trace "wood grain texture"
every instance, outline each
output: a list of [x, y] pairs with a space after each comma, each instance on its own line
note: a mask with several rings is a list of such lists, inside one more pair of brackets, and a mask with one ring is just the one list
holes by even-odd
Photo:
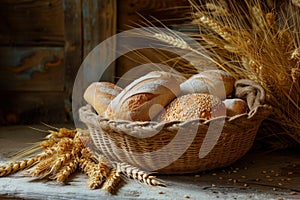
[[65, 53], [64, 57], [65, 63], [64, 62], [65, 68], [65, 87], [67, 98], [71, 98], [71, 94], [73, 89], [73, 84], [78, 70], [82, 62], [82, 44], [83, 46], [82, 37], [82, 14], [81, 10], [82, 2], [81, 0], [71, 1], [73, 0], [63, 0], [64, 14], [64, 20], [63, 18], [65, 29], [64, 33], [65, 37]]
[[[151, 26], [155, 25], [160, 27], [164, 25], [169, 27], [175, 24], [182, 24], [192, 19], [189, 15], [190, 7], [188, 0], [166, 0], [160, 1], [156, 0], [152, 1], [140, 0], [128, 0], [126, 1], [118, 1], [118, 31], [122, 31], [130, 29], [132, 27], [144, 27]], [[160, 62], [167, 57], [158, 55], [158, 53], [154, 51], [149, 49], [141, 50], [139, 54], [144, 57], [138, 56], [134, 53], [129, 53], [125, 56], [120, 57], [117, 61], [116, 73], [116, 77], [122, 77], [122, 75], [141, 63], [149, 63], [149, 61], [154, 62]], [[157, 22], [155, 19], [159, 20], [161, 23]], [[171, 54], [166, 53], [167, 56]]]
[[0, 45], [37, 45], [60, 46], [64, 46], [64, 31], [63, 10], [62, 1], [60, 0], [34, 1], [30, 0], [0, 0]]
[[[83, 59], [98, 45], [103, 41], [111, 36], [116, 35], [116, 25], [117, 17], [116, 19], [117, 0], [95, 0], [93, 1], [84, 1], [82, 2], [83, 34]], [[115, 56], [115, 51], [116, 41], [111, 39], [112, 44], [106, 45], [107, 50], [108, 49], [107, 53], [103, 58], [114, 60]], [[114, 82], [114, 75], [115, 69], [113, 63], [106, 71], [104, 75], [100, 78], [106, 81]], [[99, 58], [99, 62], [104, 62], [106, 61]]]
[[117, 5], [116, 0], [102, 0], [86, 1], [86, 0], [82, 2], [82, 7], [83, 29], [83, 58], [97, 45], [112, 35], [116, 34], [116, 7]]
[[[150, 20], [153, 24], [157, 26], [162, 26], [151, 17], [153, 17], [161, 21], [166, 25], [176, 24], [182, 23], [185, 21], [189, 20], [189, 16], [190, 6], [188, 0], [155, 0], [151, 1], [145, 0], [128, 0], [124, 1], [118, 1], [118, 30], [121, 31], [129, 29], [131, 25], [132, 26], [136, 27], [138, 23], [140, 25], [145, 24], [145, 19]], [[151, 25], [147, 23], [146, 24]]]
[[63, 59], [64, 49], [61, 47], [15, 47], [0, 47], [0, 90], [23, 91], [64, 91], [64, 70]]

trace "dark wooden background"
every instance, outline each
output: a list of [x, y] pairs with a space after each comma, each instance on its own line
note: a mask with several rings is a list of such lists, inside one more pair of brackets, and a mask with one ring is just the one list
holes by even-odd
[[[76, 1], [70, 0], [0, 0], [0, 125], [47, 123], [67, 123], [72, 121], [71, 102], [72, 87], [77, 71], [86, 55], [99, 43], [112, 35], [143, 23], [147, 20], [153, 21], [153, 17], [161, 21], [166, 25], [179, 24], [187, 20], [189, 5], [187, 0], [124, 0], [120, 1], [114, 0], [80, 0]], [[124, 57], [117, 60], [115, 68], [107, 75], [106, 80], [114, 81], [116, 77], [120, 77], [139, 62]]]

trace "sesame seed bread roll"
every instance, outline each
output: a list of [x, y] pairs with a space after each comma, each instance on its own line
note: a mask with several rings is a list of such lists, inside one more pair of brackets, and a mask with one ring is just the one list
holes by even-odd
[[119, 87], [112, 83], [108, 82], [94, 82], [89, 85], [89, 86], [85, 91], [84, 95], [84, 99], [96, 110], [99, 115], [102, 115], [107, 108], [112, 99], [114, 99], [122, 90], [123, 89]]
[[224, 105], [225, 103], [226, 111], [226, 115], [230, 117], [233, 116], [240, 114], [243, 114], [248, 112], [248, 108], [247, 104], [244, 100], [237, 98], [233, 98], [235, 99], [227, 99], [223, 100]]
[[225, 116], [226, 113], [225, 106], [219, 98], [215, 96], [207, 94], [197, 93], [189, 94], [181, 96], [171, 102], [166, 108], [164, 112], [158, 117], [158, 121], [177, 121], [177, 120], [181, 121], [195, 119], [206, 119], [206, 120], [220, 116]]
[[152, 119], [170, 102], [180, 93], [180, 89], [179, 84], [175, 78], [171, 73], [159, 71], [154, 71], [145, 75], [134, 81], [125, 88], [116, 98], [112, 100], [107, 109], [104, 116], [114, 119], [120, 119], [136, 121], [148, 121]]
[[218, 97], [222, 99], [224, 99], [227, 97], [231, 96], [233, 89], [235, 80], [234, 79], [230, 74], [222, 70], [207, 70], [195, 75], [191, 77], [180, 85], [181, 91], [182, 94], [201, 93], [210, 94]]

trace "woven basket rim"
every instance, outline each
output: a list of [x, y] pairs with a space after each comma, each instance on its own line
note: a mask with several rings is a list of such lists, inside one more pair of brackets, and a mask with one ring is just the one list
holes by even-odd
[[[219, 121], [223, 121], [226, 123], [233, 123], [237, 120], [241, 120], [243, 119], [250, 120], [254, 117], [259, 117], [256, 115], [260, 115], [262, 119], [265, 119], [271, 112], [273, 108], [269, 104], [260, 105], [251, 110], [247, 113], [236, 115], [231, 117], [227, 116], [222, 116], [214, 118], [208, 120], [202, 119], [195, 119], [180, 121], [181, 120], [161, 122], [155, 121], [135, 121], [116, 119], [112, 119], [104, 117], [101, 115], [99, 115], [95, 112], [90, 104], [87, 104], [79, 109], [80, 120], [87, 125], [90, 125], [96, 127], [101, 127], [101, 123], [116, 125], [118, 126], [122, 124], [129, 129], [137, 129], [135, 130], [143, 129], [143, 131], [147, 131], [162, 129], [162, 128], [166, 129], [170, 128], [171, 129], [182, 127], [184, 127], [189, 124], [207, 125], [213, 122]], [[143, 135], [138, 131], [129, 132], [130, 135], [136, 137], [143, 138]]]
[[119, 119], [113, 119], [105, 117], [102, 115], [98, 115], [95, 111], [94, 113], [92, 106], [89, 104], [82, 106], [79, 110], [80, 113], [87, 113], [87, 111], [99, 120], [103, 121], [107, 121], [120, 123], [124, 123], [140, 125], [144, 125], [149, 124], [153, 125], [160, 124], [175, 124], [179, 123], [181, 124], [192, 121], [198, 121], [202, 123], [200, 124], [205, 124], [218, 119], [225, 118], [227, 122], [243, 116], [247, 116], [247, 118], [250, 118], [258, 112], [262, 110], [262, 109], [270, 111], [274, 109], [269, 104], [265, 104], [261, 105], [258, 106], [246, 113], [234, 115], [235, 116], [223, 116], [215, 117], [211, 119], [201, 119], [203, 118], [184, 120], [162, 121], [163, 122], [155, 121], [134, 121]]

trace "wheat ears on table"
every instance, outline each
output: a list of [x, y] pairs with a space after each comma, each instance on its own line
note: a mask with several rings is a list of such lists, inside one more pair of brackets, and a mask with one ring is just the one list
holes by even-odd
[[[46, 131], [50, 133], [46, 138], [46, 140], [39, 142], [37, 147], [26, 149], [20, 153], [19, 157], [30, 157], [19, 161], [12, 161], [0, 167], [0, 177], [7, 176], [16, 172], [26, 170], [28, 175], [42, 179], [47, 178], [61, 182], [67, 182], [69, 178], [77, 169], [88, 175], [88, 187], [91, 189], [96, 189], [101, 188], [111, 193], [115, 193], [119, 188], [120, 184], [126, 177], [147, 185], [156, 186], [163, 186], [164, 184], [155, 177], [137, 168], [124, 163], [119, 163], [114, 167], [115, 164], [108, 160], [104, 156], [97, 154], [93, 154], [94, 148], [88, 131], [84, 130], [71, 130], [63, 128], [59, 129]], [[43, 151], [40, 153], [34, 153], [39, 149]], [[89, 148], [86, 147], [87, 143]]]

